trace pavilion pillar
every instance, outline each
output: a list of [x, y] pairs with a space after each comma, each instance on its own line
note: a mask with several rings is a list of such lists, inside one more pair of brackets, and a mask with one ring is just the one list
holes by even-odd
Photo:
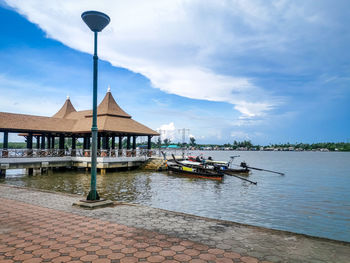
[[59, 139], [59, 156], [64, 156], [65, 149], [64, 146], [65, 142], [65, 138], [64, 134], [60, 134]]
[[75, 151], [76, 147], [76, 136], [74, 135], [72, 135], [72, 149], [74, 149]]
[[123, 141], [123, 137], [121, 136], [119, 136], [119, 140], [118, 147], [119, 150], [122, 150], [123, 146], [122, 139]]
[[90, 136], [91, 135], [87, 134], [87, 146], [86, 144], [88, 151], [91, 147], [91, 143]]
[[[3, 146], [2, 157], [8, 157], [8, 150], [7, 152], [8, 146], [8, 131], [6, 131], [4, 132], [3, 141]], [[5, 169], [3, 172], [0, 172], [1, 173], [0, 175], [1, 177], [1, 174], [4, 174], [5, 177], [6, 171]]]
[[32, 150], [33, 146], [33, 135], [30, 131], [27, 136], [27, 154], [28, 156], [32, 156], [33, 152]]
[[115, 134], [112, 134], [111, 137], [111, 157], [115, 157], [116, 156], [115, 151]]
[[131, 138], [129, 134], [127, 137], [127, 150], [131, 149], [130, 148], [130, 140]]
[[147, 145], [148, 152], [147, 154], [150, 158], [151, 156], [151, 140], [152, 136], [148, 136], [148, 140]]
[[137, 136], [133, 136], [132, 147], [132, 156], [136, 156], [136, 140]]
[[131, 155], [130, 146], [131, 136], [129, 135], [127, 135], [127, 149], [126, 153], [127, 157], [130, 157]]
[[97, 144], [97, 150], [100, 150], [101, 148], [101, 135], [102, 134], [98, 133]]
[[51, 143], [51, 148], [54, 149], [55, 149], [55, 138], [54, 134], [51, 138], [52, 142]]
[[8, 131], [5, 131], [3, 135], [3, 149], [8, 149]]
[[33, 137], [32, 133], [28, 133], [27, 138], [27, 149], [32, 149], [32, 143]]
[[151, 148], [151, 140], [152, 136], [148, 136], [148, 140], [147, 149], [150, 150]]
[[64, 149], [65, 139], [65, 138], [64, 134], [60, 134], [59, 139], [59, 149], [62, 149], [60, 150]]
[[45, 149], [45, 136], [44, 133], [41, 137], [41, 149]]
[[71, 156], [76, 156], [76, 139], [75, 135], [72, 135], [72, 147]]
[[106, 135], [102, 137], [102, 148], [104, 149], [108, 149], [109, 147], [109, 137]]
[[51, 136], [49, 133], [47, 136], [47, 149], [51, 149]]
[[115, 138], [114, 133], [111, 138], [112, 138], [111, 143], [111, 147], [114, 151], [115, 147]]
[[85, 134], [83, 138], [83, 154], [85, 157], [89, 157], [90, 155], [90, 136], [89, 134]]
[[36, 135], [38, 136], [35, 136], [36, 140], [36, 148], [39, 149], [40, 149], [40, 135]]
[[108, 135], [104, 134], [102, 138], [102, 147], [103, 151], [101, 151], [101, 157], [105, 157], [109, 155], [108, 153], [109, 143], [109, 139]]
[[87, 135], [84, 135], [83, 140], [83, 148], [84, 150], [88, 149], [87, 145], [87, 141], [88, 139]]
[[122, 140], [123, 142], [123, 137], [121, 136], [119, 136], [118, 151], [118, 156], [122, 156], [123, 154], [123, 145]]

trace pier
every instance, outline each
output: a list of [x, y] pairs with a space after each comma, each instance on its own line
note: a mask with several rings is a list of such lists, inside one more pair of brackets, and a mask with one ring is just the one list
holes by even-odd
[[[6, 176], [6, 169], [27, 169], [28, 174], [33, 174], [34, 169], [44, 171], [49, 168], [70, 167], [83, 167], [87, 169], [91, 167], [91, 132], [92, 110], [76, 111], [68, 96], [66, 101], [59, 111], [51, 117], [48, 117], [0, 112], [0, 132], [3, 132], [3, 146], [0, 152], [0, 176]], [[109, 88], [104, 98], [97, 108], [98, 123], [97, 150], [97, 168], [101, 169], [101, 173], [105, 173], [107, 169], [140, 167], [152, 155], [151, 146], [152, 136], [159, 136], [159, 133], [132, 119], [132, 117], [119, 107], [112, 95]], [[26, 142], [26, 149], [9, 149], [9, 136], [11, 132], [24, 137]], [[146, 142], [143, 148], [138, 150], [136, 146], [136, 140], [145, 136]], [[82, 148], [78, 149], [77, 143], [82, 140]]]
[[[43, 156], [34, 158], [32, 157], [25, 157], [19, 158], [14, 157], [0, 158], [1, 175], [5, 177], [7, 169], [26, 169], [28, 175], [32, 175], [34, 173], [42, 173], [46, 171], [51, 168], [61, 168], [70, 167], [83, 168], [87, 168], [87, 169], [91, 167], [91, 158], [82, 156], [66, 156], [56, 157], [54, 156], [46, 157]], [[135, 168], [139, 167], [147, 161], [150, 157], [147, 156], [147, 154], [137, 155], [129, 157], [126, 156], [114, 157], [105, 156], [97, 158], [97, 168], [100, 169], [102, 174], [106, 173], [107, 169], [126, 168]]]

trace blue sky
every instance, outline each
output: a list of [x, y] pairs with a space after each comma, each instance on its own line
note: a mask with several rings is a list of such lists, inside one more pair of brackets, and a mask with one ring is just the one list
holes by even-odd
[[41, 1], [35, 0], [21, 1], [0, 1], [0, 17], [2, 24], [0, 48], [0, 111], [51, 116], [61, 107], [68, 94], [77, 110], [90, 109], [92, 100], [92, 34], [80, 18], [82, 11], [97, 10], [107, 13], [111, 18], [111, 23], [99, 36], [99, 101], [101, 101], [109, 85], [118, 104], [136, 120], [154, 129], [167, 130], [165, 135], [175, 141], [181, 141], [181, 135], [176, 129], [187, 128], [199, 143], [224, 143], [248, 139], [257, 144], [332, 141], [350, 141], [350, 56], [348, 50], [350, 43], [350, 19], [347, 13], [350, 6], [349, 1], [244, 1], [238, 0], [194, 1], [136, 1]]

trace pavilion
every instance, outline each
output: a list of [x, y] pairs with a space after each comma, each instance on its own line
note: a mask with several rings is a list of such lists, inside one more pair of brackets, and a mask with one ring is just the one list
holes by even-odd
[[[77, 139], [83, 138], [83, 142], [84, 156], [89, 156], [91, 140], [92, 110], [77, 111], [72, 104], [69, 97], [68, 97], [60, 110], [51, 117], [48, 117], [0, 112], [0, 132], [4, 132], [3, 141], [3, 149], [8, 149], [8, 133], [19, 133], [26, 137], [27, 147], [28, 150], [33, 149], [33, 138], [36, 138], [36, 148], [43, 150], [52, 150], [55, 146], [55, 138], [59, 138], [59, 148], [64, 154], [65, 146], [65, 138], [72, 138], [71, 151], [75, 156], [76, 144]], [[159, 136], [159, 133], [132, 119], [132, 117], [123, 110], [119, 106], [114, 99], [109, 88], [102, 102], [98, 105], [97, 112], [98, 140], [97, 148], [100, 156], [123, 156], [123, 138], [126, 138], [126, 156], [134, 156], [136, 148], [136, 138], [139, 136], [147, 136], [148, 140], [147, 147], [149, 151], [151, 148], [151, 138], [154, 136]], [[114, 151], [116, 148], [116, 136], [118, 139], [118, 151]]]

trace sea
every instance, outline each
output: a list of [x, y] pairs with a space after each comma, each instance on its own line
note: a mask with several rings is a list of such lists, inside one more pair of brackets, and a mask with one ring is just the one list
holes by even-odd
[[[97, 175], [97, 187], [100, 195], [113, 200], [122, 201], [212, 218], [232, 221], [240, 223], [293, 232], [332, 239], [350, 242], [350, 152], [277, 152], [255, 151], [199, 151], [190, 153], [195, 156], [201, 154], [206, 158], [210, 156], [215, 160], [229, 161], [230, 156], [240, 156], [235, 158], [233, 164], [237, 165], [244, 160], [251, 167], [267, 169], [284, 173], [283, 175], [255, 170], [248, 176], [249, 180], [256, 181], [257, 185], [251, 184], [234, 177], [226, 176], [222, 181], [185, 177], [164, 172], [152, 172], [140, 170], [117, 172], [109, 172], [105, 175]], [[52, 172], [42, 175], [26, 176], [22, 170], [8, 171], [6, 178], [0, 179], [0, 183], [76, 194], [87, 195], [90, 185], [90, 173], [83, 171], [74, 171]]]

